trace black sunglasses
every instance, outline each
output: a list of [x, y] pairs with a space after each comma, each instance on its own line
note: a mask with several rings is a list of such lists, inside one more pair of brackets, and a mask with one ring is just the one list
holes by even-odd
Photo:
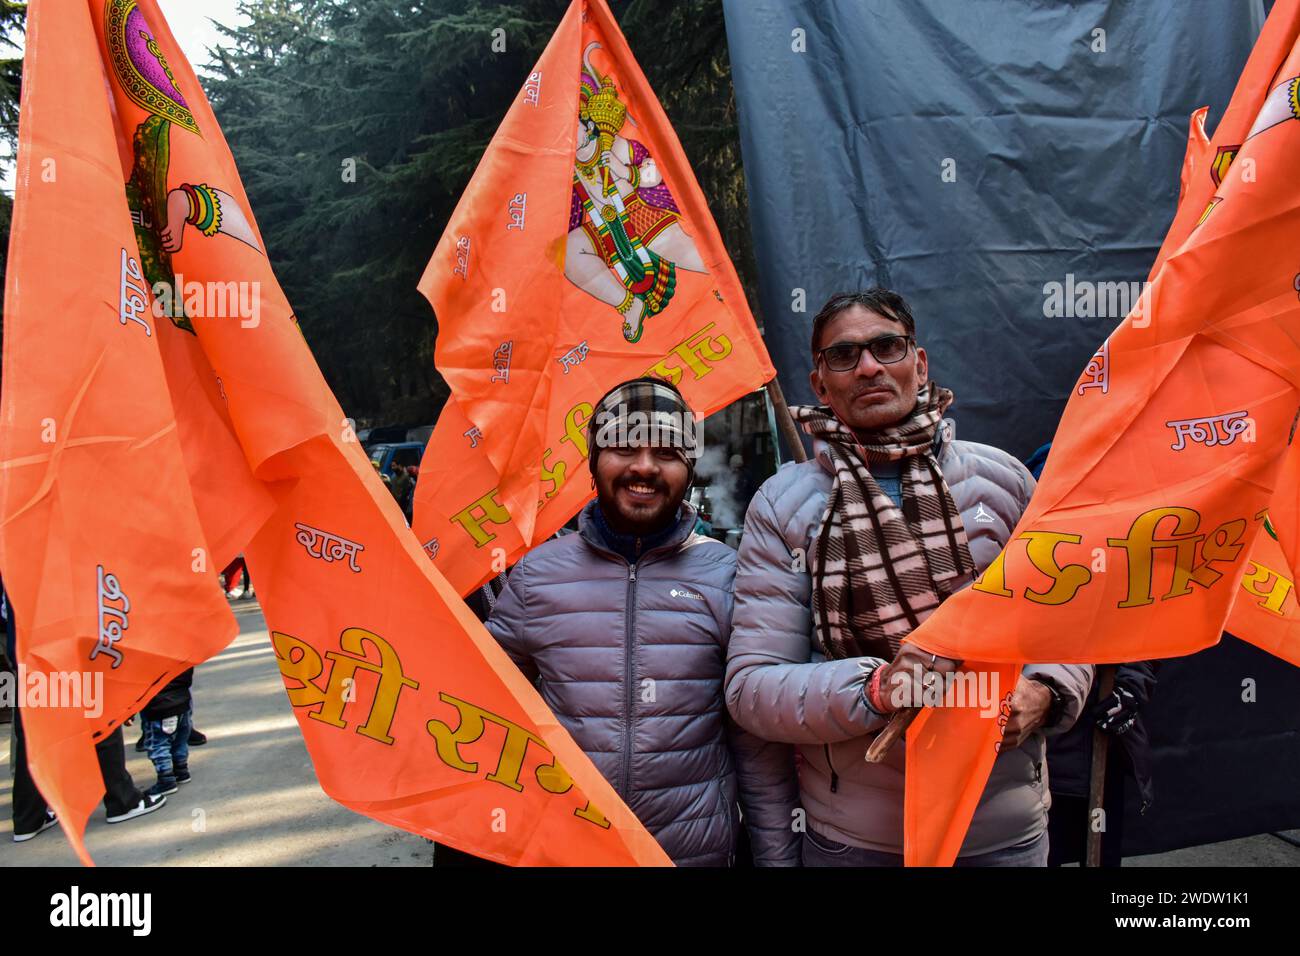
[[832, 371], [850, 371], [857, 367], [865, 348], [879, 364], [893, 364], [902, 360], [907, 354], [914, 340], [911, 335], [887, 335], [865, 342], [841, 341], [822, 349], [817, 353]]

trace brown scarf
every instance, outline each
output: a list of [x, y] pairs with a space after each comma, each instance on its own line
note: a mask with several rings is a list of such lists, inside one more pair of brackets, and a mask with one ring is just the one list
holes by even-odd
[[[932, 451], [935, 432], [953, 398], [953, 392], [933, 384], [921, 388], [915, 410], [902, 422], [864, 436], [863, 442], [826, 407], [794, 406], [789, 410], [807, 434], [826, 442], [835, 470], [835, 481], [811, 553], [812, 605], [817, 641], [828, 660], [870, 655], [892, 661], [902, 640], [946, 598], [973, 577], [975, 569], [961, 517]], [[902, 460], [902, 511], [871, 476], [867, 462]]]

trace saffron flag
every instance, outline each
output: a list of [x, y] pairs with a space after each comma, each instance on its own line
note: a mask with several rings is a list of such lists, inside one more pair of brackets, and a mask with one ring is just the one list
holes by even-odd
[[[1296, 488], [1281, 484], [1300, 409], [1300, 282], [1289, 249], [1300, 224], [1300, 186], [1288, 172], [1290, 158], [1300, 146], [1300, 2], [1285, 0], [1275, 5], [1209, 147], [1189, 151], [1181, 206], [1141, 302], [1102, 345], [1073, 389], [1036, 493], [1005, 550], [972, 587], [953, 595], [911, 638], [928, 651], [967, 661], [972, 669], [1029, 662], [1106, 663], [1185, 655], [1217, 642], [1230, 611], [1262, 598], [1283, 607], [1285, 595], [1262, 573], [1279, 559], [1260, 538], [1274, 501], [1294, 503]], [[908, 733], [905, 854], [910, 864], [948, 864], [955, 858], [998, 747], [1000, 725], [968, 708], [926, 708]], [[1295, 661], [1294, 637], [1274, 629], [1273, 651]]]
[[501, 124], [454, 212], [419, 285], [439, 318], [436, 363], [453, 390], [425, 454], [415, 498], [415, 529], [424, 548], [462, 594], [562, 526], [593, 493], [585, 473], [587, 419], [600, 395], [623, 380], [651, 373], [677, 384], [698, 415], [709, 415], [775, 376], [730, 260], [672, 127], [632, 56], [605, 0], [574, 0]]
[[[1229, 632], [1300, 667], [1300, 608], [1293, 585], [1296, 578], [1296, 546], [1300, 539], [1300, 447], [1293, 442], [1294, 432], [1289, 435], [1282, 470], [1263, 522], [1263, 533], [1256, 536], [1225, 627]], [[1212, 143], [1204, 127], [1209, 108], [1203, 107], [1194, 112], [1189, 123], [1189, 138], [1181, 178], [1178, 210], [1148, 279], [1153, 278], [1171, 252], [1179, 247], [1218, 198], [1216, 194], [1241, 145]], [[1260, 38], [1260, 61], [1268, 64], [1286, 54], [1287, 34], [1274, 32]], [[1223, 122], [1225, 130], [1254, 124], [1255, 115], [1241, 115], [1250, 103], [1232, 105]], [[1242, 170], [1243, 182], [1255, 181], [1254, 161]], [[1300, 297], [1300, 273], [1294, 281]], [[1290, 545], [1284, 552], [1281, 542], [1284, 538]]]
[[[72, 663], [106, 643], [122, 657], [122, 686], [111, 690], [112, 710], [70, 738], [99, 733], [132, 712], [170, 675], [218, 650], [233, 632], [214, 574], [242, 547], [253, 570], [288, 695], [324, 791], [354, 810], [488, 858], [514, 864], [668, 864], [668, 859], [426, 557], [364, 455], [318, 369], [273, 275], [236, 168], [213, 113], [153, 0], [35, 0], [31, 5], [20, 149], [24, 167], [15, 205], [35, 229], [15, 233], [4, 361], [24, 373], [5, 381], [5, 415], [24, 423], [45, 408], [66, 418], [63, 442], [43, 450], [29, 431], [4, 451], [4, 564], [20, 626], [20, 658], [29, 666], [55, 654]], [[33, 773], [77, 845], [90, 807], [74, 776], [95, 779], [93, 764], [64, 758], [52, 717], [33, 712]], [[132, 616], [116, 630], [94, 624], [82, 590], [99, 565], [117, 577], [101, 585], [100, 602]], [[80, 366], [50, 359], [88, 339]], [[48, 156], [61, 172], [47, 188], [34, 173]], [[80, 319], [94, 334], [51, 323], [50, 312]], [[77, 237], [77, 270], [63, 267], [69, 234]], [[114, 391], [128, 366], [139, 381], [122, 398]], [[94, 474], [98, 460], [117, 470]]]
[[236, 622], [214, 581], [205, 535], [195, 509], [131, 218], [127, 211], [96, 36], [84, 1], [30, 3], [26, 33], [17, 172], [4, 310], [4, 366], [0, 437], [0, 563], [12, 604], [19, 665], [61, 687], [73, 683], [97, 690], [98, 704], [51, 699], [22, 711], [30, 770], [81, 857], [89, 862], [79, 835], [105, 790], [93, 746], [143, 707], [160, 687], [181, 671], [219, 652], [237, 632]]

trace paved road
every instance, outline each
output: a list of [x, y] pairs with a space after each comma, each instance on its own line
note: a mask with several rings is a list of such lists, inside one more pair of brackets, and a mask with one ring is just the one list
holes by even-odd
[[[163, 810], [128, 823], [108, 826], [100, 807], [87, 828], [87, 846], [100, 865], [193, 865], [202, 866], [347, 865], [428, 866], [433, 847], [421, 838], [380, 824], [335, 804], [321, 791], [284, 693], [260, 609], [252, 602], [234, 603], [241, 632], [229, 648], [195, 672], [196, 723], [211, 742], [190, 752], [194, 781], [170, 797]], [[1300, 866], [1300, 847], [1271, 835], [1261, 836], [1126, 860], [1125, 866]], [[7, 747], [0, 748], [0, 866], [76, 865], [76, 858], [60, 831], [53, 829], [24, 844], [11, 843], [11, 780]], [[141, 787], [155, 779], [149, 759], [133, 750], [136, 730], [128, 727], [128, 767]], [[1300, 831], [1289, 831], [1290, 838], [1300, 843]]]
[[[273, 866], [278, 865], [429, 866], [433, 848], [423, 839], [361, 816], [332, 801], [319, 787], [283, 688], [260, 609], [251, 601], [233, 603], [241, 633], [225, 651], [197, 669], [194, 686], [196, 724], [209, 737], [209, 743], [190, 752], [193, 782], [179, 789], [158, 812], [119, 825], [106, 825], [102, 805], [91, 819], [86, 834], [87, 847], [99, 865]], [[51, 829], [23, 845], [11, 841], [11, 778], [8, 747], [0, 745], [0, 866], [77, 865], [76, 857], [59, 829]], [[148, 786], [155, 778], [150, 761], [132, 748], [139, 734], [135, 727], [126, 729], [128, 766], [138, 786]], [[0, 741], [8, 741], [9, 727], [0, 727]]]

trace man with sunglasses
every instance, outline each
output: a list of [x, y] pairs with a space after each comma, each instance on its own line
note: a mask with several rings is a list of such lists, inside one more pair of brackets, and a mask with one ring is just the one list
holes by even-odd
[[[806, 816], [802, 844], [804, 866], [886, 866], [902, 864], [904, 752], [899, 745], [878, 765], [864, 761], [865, 749], [899, 706], [927, 699], [923, 691], [957, 671], [959, 664], [921, 651], [905, 639], [946, 597], [971, 583], [998, 555], [1028, 503], [1035, 483], [1021, 463], [997, 448], [954, 439], [952, 422], [942, 418], [954, 395], [929, 379], [927, 353], [915, 343], [915, 321], [903, 297], [884, 289], [833, 296], [813, 320], [811, 386], [822, 405], [790, 409], [814, 441], [815, 459], [784, 467], [759, 489], [747, 513], [735, 581], [735, 607], [726, 678], [727, 705], [739, 724], [765, 740], [786, 744], [791, 775], [797, 745], [799, 793]], [[1071, 727], [1090, 691], [1091, 666], [1036, 665], [1025, 668], [1016, 688], [990, 689], [979, 705], [990, 710], [1007, 690], [1013, 691], [1003, 744], [957, 860], [959, 866], [1046, 866], [1048, 793], [1044, 737]]]

